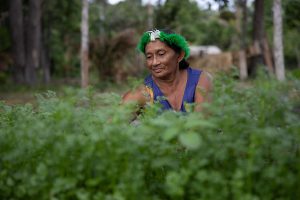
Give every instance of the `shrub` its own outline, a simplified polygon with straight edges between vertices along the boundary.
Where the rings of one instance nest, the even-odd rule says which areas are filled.
[[[119,105],[120,97],[115,94],[96,94],[91,90],[82,91],[66,90],[66,96],[59,98],[52,92],[38,95],[38,105],[8,106],[1,102],[0,110],[0,199],[215,199],[300,199],[300,158],[299,154],[300,134],[299,112],[296,108],[300,98],[300,85],[298,80],[282,83],[262,78],[250,83],[243,84],[225,77],[219,77],[215,82],[213,102],[205,107],[205,113],[190,112],[186,114],[167,112],[160,113],[156,105],[148,106],[138,118],[139,124],[130,124],[132,106]]]

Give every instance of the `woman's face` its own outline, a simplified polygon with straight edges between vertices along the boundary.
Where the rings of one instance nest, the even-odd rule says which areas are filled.
[[[155,40],[155,41],[150,42],[146,45],[145,49],[146,61],[147,66],[153,76],[157,78],[163,78],[171,74],[177,72],[175,71],[179,68],[178,64],[181,59],[180,60],[180,55],[177,53],[171,48],[164,43],[159,40]]]

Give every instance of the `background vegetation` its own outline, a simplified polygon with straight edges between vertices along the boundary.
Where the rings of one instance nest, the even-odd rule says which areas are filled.
[[[136,43],[142,32],[152,27],[169,27],[184,35],[191,44],[216,45],[225,51],[235,51],[240,48],[236,14],[236,1],[216,0],[220,8],[216,10],[198,7],[195,1],[181,0],[158,1],[154,6],[148,6],[139,0],[128,0],[112,5],[104,0],[90,1],[89,25],[90,47],[91,87],[79,89],[80,71],[80,29],[82,4],[80,0],[67,1],[51,0],[43,0],[41,6],[41,31],[43,59],[34,69],[37,78],[36,82],[17,81],[15,68],[18,62],[13,58],[14,41],[11,32],[9,8],[10,3],[18,0],[0,0],[0,182],[0,199],[154,199],[239,199],[243,200],[266,199],[300,199],[300,83],[299,62],[300,42],[298,38],[300,25],[299,16],[300,0],[286,0],[282,2],[283,12],[284,49],[287,72],[285,81],[279,82],[260,65],[255,78],[242,81],[237,79],[239,73],[237,69],[225,74],[214,74],[213,101],[200,113],[193,112],[193,105],[187,105],[189,112],[185,114],[173,112],[160,112],[159,104],[148,105],[132,123],[134,105],[120,105],[121,93],[137,85],[145,74],[143,59],[135,50]],[[268,40],[272,45],[273,27],[271,9],[273,0],[265,0],[262,20]],[[252,44],[254,5],[255,1],[247,5],[246,34],[243,39],[246,45]],[[35,0],[24,0],[22,6],[24,23],[28,23],[30,16],[30,5]],[[45,77],[49,69],[51,80]],[[21,36],[28,37],[26,30]],[[31,27],[26,24],[24,29]]]
[[[230,1],[216,0],[220,8],[213,10],[208,7],[199,7],[195,1],[183,0],[168,0],[163,3],[159,1],[151,6],[140,0],[128,0],[112,5],[105,0],[92,0],[90,4],[89,18],[91,74],[93,85],[107,81],[122,83],[129,76],[138,76],[144,70],[143,59],[139,57],[135,49],[137,41],[142,32],[153,27],[161,28],[168,27],[184,35],[191,45],[216,45],[224,51],[234,51],[239,49],[239,37],[237,31],[236,7],[239,1]],[[37,81],[33,85],[38,85],[44,82],[52,82],[43,76],[45,68],[49,68],[51,79],[62,79],[78,78],[80,74],[80,61],[79,57],[80,47],[81,0],[72,1],[44,0],[41,5],[41,30],[42,46],[44,61],[35,67]],[[287,0],[282,2],[283,12],[284,54],[288,69],[296,69],[300,64],[300,45],[297,37],[299,28],[299,0]],[[10,24],[9,3],[14,1],[1,0],[0,17],[0,77],[2,83],[16,83],[16,79],[12,79],[16,63],[12,55],[13,45]],[[261,20],[270,45],[272,46],[273,25],[272,14],[272,0],[265,0],[263,16]],[[242,36],[246,46],[251,46],[253,30],[254,1],[248,1],[246,24],[246,34]],[[23,2],[22,7],[24,22],[24,37],[27,38],[26,30],[31,28],[26,24],[31,12],[35,11],[30,10],[31,0]]]

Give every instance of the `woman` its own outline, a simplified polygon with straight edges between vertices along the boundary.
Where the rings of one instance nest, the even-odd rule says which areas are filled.
[[[154,30],[143,33],[137,48],[146,55],[146,64],[151,74],[145,78],[144,85],[139,86],[136,90],[127,92],[123,97],[123,102],[136,102],[142,107],[148,102],[159,101],[163,110],[172,110],[186,112],[185,103],[195,103],[197,112],[201,110],[201,104],[210,100],[209,94],[212,88],[212,84],[209,75],[200,70],[190,68],[186,60],[189,55],[189,48],[185,39],[180,35],[168,30]]]

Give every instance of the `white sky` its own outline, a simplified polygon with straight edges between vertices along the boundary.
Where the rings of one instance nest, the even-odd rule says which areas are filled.
[[[201,7],[205,9],[207,8],[208,3],[211,3],[211,9],[213,10],[217,10],[218,8],[218,4],[213,1],[215,0],[192,0],[195,1],[198,3],[199,7]],[[143,2],[143,4],[145,4],[149,2],[152,4],[154,4],[158,1],[156,0],[142,0]],[[121,1],[125,1],[123,0],[109,0],[107,1],[111,4],[115,4]],[[248,3],[248,5],[253,4],[251,3],[255,0],[249,0]],[[228,4],[232,5],[233,1],[234,0],[232,0],[228,2],[230,3]],[[165,1],[166,0],[162,0],[163,4]]]
[[[200,7],[207,8],[207,3],[210,2],[212,6],[212,9],[218,9],[218,5],[212,0],[193,0],[196,1],[199,5]],[[148,3],[149,1],[152,5],[153,4],[157,2],[157,0],[142,0],[144,4]],[[123,0],[109,0],[107,1],[111,4],[115,4],[121,1],[125,1]],[[162,0],[163,4],[165,1],[166,0]]]

